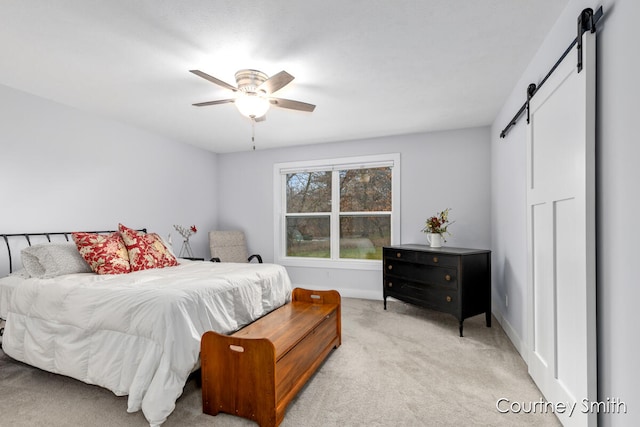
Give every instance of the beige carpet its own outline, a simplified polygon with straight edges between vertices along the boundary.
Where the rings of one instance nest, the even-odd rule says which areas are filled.
[[[320,369],[291,404],[281,426],[457,426],[560,426],[553,414],[500,414],[496,408],[496,401],[501,398],[527,403],[540,401],[540,393],[527,374],[526,366],[497,323],[491,329],[484,326],[484,315],[465,320],[465,338],[458,337],[457,321],[451,316],[413,307],[400,302],[389,301],[388,310],[384,312],[382,302],[343,298],[343,345],[332,353]],[[148,426],[141,412],[129,415],[126,411],[126,397],[117,397],[107,390],[39,370],[14,361],[0,351],[0,426]],[[201,413],[201,390],[189,380],[174,412],[163,426],[256,426],[251,421],[224,414],[214,417]]]

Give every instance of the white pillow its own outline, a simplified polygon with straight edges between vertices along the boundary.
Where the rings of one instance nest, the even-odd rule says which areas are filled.
[[[23,268],[8,274],[8,277],[18,277],[24,279],[28,279],[30,276],[28,272]]]
[[[88,273],[92,272],[91,268],[81,255],[73,242],[66,243],[49,243],[34,245],[24,249],[21,252],[22,262],[25,270],[31,277],[42,278],[50,278],[65,274],[82,273]]]

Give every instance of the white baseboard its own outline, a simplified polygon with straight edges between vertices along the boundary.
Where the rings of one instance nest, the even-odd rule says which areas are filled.
[[[306,289],[317,290],[335,290],[340,293],[341,297],[350,298],[354,298],[374,300],[382,300],[382,290],[367,290],[348,288],[337,288],[325,287],[314,285],[294,284],[293,287],[298,287]]]
[[[518,352],[526,363],[528,358],[528,352],[527,347],[525,343],[508,321],[498,310],[492,313]]]

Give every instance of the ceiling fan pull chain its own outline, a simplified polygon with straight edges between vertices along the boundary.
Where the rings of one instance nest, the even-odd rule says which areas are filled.
[[[251,137],[253,147],[253,151],[255,151],[255,118],[252,117],[251,119],[252,129],[252,139]]]

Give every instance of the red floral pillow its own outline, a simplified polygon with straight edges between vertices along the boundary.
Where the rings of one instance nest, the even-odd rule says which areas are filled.
[[[136,271],[155,268],[160,268],[178,265],[177,259],[171,253],[164,244],[160,236],[154,233],[146,233],[128,228],[119,223],[119,230],[128,252],[132,271]]]
[[[114,233],[106,235],[82,232],[73,232],[72,237],[78,250],[91,269],[98,274],[118,274],[129,273],[131,270],[127,249],[119,233]]]

